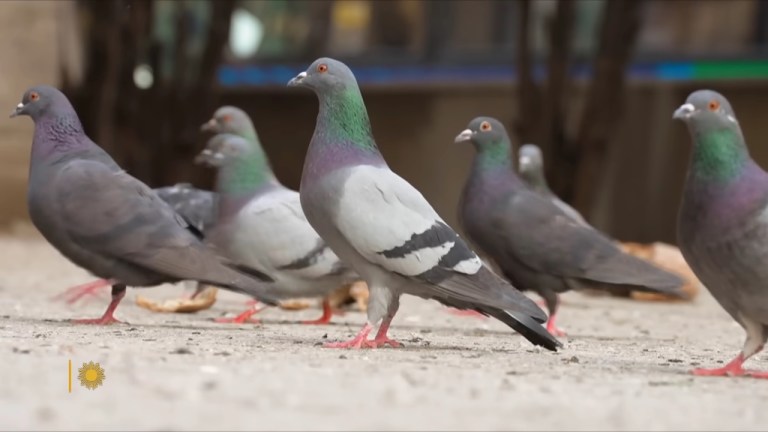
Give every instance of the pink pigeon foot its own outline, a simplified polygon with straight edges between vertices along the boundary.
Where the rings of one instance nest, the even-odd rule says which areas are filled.
[[[330,305],[330,303],[326,298],[322,304],[323,309],[323,313],[321,317],[317,319],[313,320],[302,321],[301,324],[312,325],[319,325],[328,324],[331,320],[334,313]]]
[[[768,372],[762,371],[745,370],[742,366],[745,360],[744,359],[743,354],[739,354],[736,358],[723,367],[710,369],[702,368],[695,369],[691,371],[692,374],[698,376],[728,376],[732,377],[743,376],[762,379],[768,379]]]
[[[253,307],[232,318],[216,318],[214,322],[221,323],[234,323],[238,324],[249,323],[260,323],[260,320],[251,317],[262,310],[255,307]]]
[[[382,323],[378,331],[374,340],[368,342],[368,347],[375,348],[382,347],[385,345],[389,345],[393,348],[398,348],[402,347],[402,344],[392,339],[387,336],[388,330],[391,323],[392,318],[386,318]]]
[[[59,300],[63,299],[68,304],[72,304],[86,296],[95,296],[98,289],[108,286],[113,283],[110,280],[100,279],[95,281],[69,288],[63,292],[53,297],[54,300]]]
[[[354,338],[348,341],[342,342],[333,342],[324,344],[324,347],[329,348],[348,348],[359,349],[364,347],[368,347],[367,335],[373,330],[371,324],[367,323]]]
[[[561,337],[566,336],[566,332],[562,329],[558,328],[555,323],[556,318],[556,314],[552,314],[547,321],[546,326],[546,330],[554,336],[557,337]]]
[[[123,323],[114,317],[114,312],[117,306],[125,295],[126,291],[125,286],[113,286],[112,291],[112,299],[102,317],[94,319],[80,319],[71,321],[74,323],[80,324],[103,325],[108,325],[116,323]]]

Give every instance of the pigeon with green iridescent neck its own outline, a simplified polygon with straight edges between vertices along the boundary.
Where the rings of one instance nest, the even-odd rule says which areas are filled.
[[[466,233],[477,246],[495,260],[505,276],[519,289],[535,291],[544,298],[550,313],[548,328],[552,333],[560,333],[555,324],[558,302],[558,294],[572,289],[587,288],[606,290],[618,289],[623,291],[628,286],[641,291],[657,292],[681,296],[684,282],[681,278],[650,263],[623,252],[612,240],[596,230],[575,221],[549,199],[535,192],[518,176],[513,167],[511,143],[505,128],[498,120],[488,117],[477,117],[454,139],[458,143],[471,142],[476,150],[471,172],[463,190],[459,210],[459,218]]]
[[[732,361],[723,367],[711,369],[694,369],[693,374],[706,376],[721,375],[735,376],[746,375],[768,379],[768,372],[744,370],[741,364],[762,349],[768,337],[768,217],[768,175],[751,157],[734,112],[726,98],[714,91],[700,90],[691,94],[683,105],[674,112],[674,117],[687,124],[693,142],[693,146],[678,216],[678,243],[684,257],[696,275],[726,312],[745,330],[746,338],[741,351]]]
[[[123,171],[106,152],[86,136],[76,112],[64,94],[51,86],[38,86],[27,90],[11,116],[31,116],[35,126],[31,154],[28,194],[30,219],[51,245],[72,262],[112,284],[112,301],[101,318],[93,320],[81,320],[82,323],[105,324],[116,322],[113,312],[126,293],[126,286],[145,287],[188,280],[209,283],[230,290],[251,295],[271,304],[278,302],[266,292],[265,276],[223,258],[200,242],[187,228],[188,224],[148,186]]]
[[[529,299],[483,265],[480,259],[442,219],[418,190],[389,169],[375,143],[363,98],[353,73],[345,64],[330,58],[320,58],[290,81],[289,86],[307,87],[315,92],[319,100],[319,113],[304,165],[300,187],[301,203],[308,220],[338,256],[351,265],[368,284],[370,295],[367,309],[368,321],[357,335],[348,342],[330,343],[326,347],[355,348],[401,345],[387,336],[388,329],[398,309],[401,293],[427,298],[458,309],[473,309],[487,316],[493,316],[519,332],[531,342],[553,351],[561,344],[540,325],[547,315]],[[380,327],[374,339],[369,341],[368,336],[376,324]]]
[[[519,170],[521,178],[535,191],[549,199],[565,213],[574,220],[584,225],[589,225],[579,212],[556,196],[549,187],[544,172],[544,165],[542,152],[539,147],[534,144],[524,144],[519,151]]]
[[[336,256],[307,221],[301,208],[299,193],[283,186],[275,176],[250,120],[245,113],[235,107],[225,107],[217,110],[214,121],[218,131],[230,131],[239,133],[220,133],[211,138],[195,161],[217,168],[215,191],[218,197],[217,223],[209,235],[209,241],[216,246],[229,258],[264,273],[274,280],[269,293],[280,299],[303,297],[323,297],[323,315],[320,319],[304,322],[308,324],[327,324],[333,315],[327,295],[341,286],[355,281],[360,278]],[[231,319],[219,319],[220,322],[245,322],[258,310],[254,307]]]

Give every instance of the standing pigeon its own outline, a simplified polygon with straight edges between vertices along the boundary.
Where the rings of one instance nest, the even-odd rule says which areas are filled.
[[[329,344],[325,346],[343,348],[378,347],[388,344],[394,347],[401,345],[387,336],[389,326],[398,309],[400,295],[404,293],[438,301],[445,305],[461,309],[472,309],[498,319],[519,332],[531,342],[554,351],[561,344],[540,325],[547,315],[529,299],[483,265],[480,259],[440,217],[418,190],[389,169],[374,141],[366,108],[354,75],[346,65],[331,58],[320,58],[290,81],[287,85],[309,87],[319,97],[319,113],[304,165],[300,187],[301,205],[310,223],[334,251],[366,280],[370,293],[367,312],[368,320],[356,337],[349,341]],[[381,321],[375,340],[368,340],[368,334]]]
[[[462,193],[459,211],[459,218],[465,231],[473,242],[496,261],[503,273],[517,288],[534,290],[545,299],[550,316],[547,327],[549,331],[559,333],[555,326],[559,293],[576,288],[623,289],[628,285],[640,290],[679,294],[684,283],[682,279],[645,261],[622,252],[610,238],[590,227],[577,223],[549,199],[538,194],[521,180],[513,169],[510,140],[503,125],[492,117],[478,117],[470,122],[469,126],[456,137],[456,143],[471,141],[477,151],[471,172]]]
[[[204,230],[214,224],[215,214],[215,197],[213,192],[195,188],[185,182],[171,186],[156,188],[154,190],[160,198],[171,206],[187,223],[187,229],[200,239],[204,239]],[[71,304],[88,295],[93,295],[101,288],[111,285],[109,280],[100,279],[95,281],[73,287],[55,296],[56,299],[66,299],[66,302]],[[205,287],[199,283],[191,297],[196,297]]]
[[[28,204],[31,220],[49,242],[69,260],[100,278],[112,281],[112,300],[102,318],[78,321],[82,323],[105,324],[116,322],[113,312],[125,294],[126,286],[145,287],[184,280],[195,280],[253,296],[265,302],[276,304],[276,300],[266,292],[267,284],[253,277],[267,278],[255,271],[226,261],[207,248],[187,228],[187,223],[148,186],[124,172],[108,154],[86,136],[76,112],[64,94],[51,86],[37,86],[26,91],[21,102],[10,116],[29,115],[35,123],[28,187]]]
[[[553,193],[549,187],[544,174],[543,159],[542,153],[539,147],[534,144],[524,144],[519,151],[519,167],[520,175],[525,182],[536,192],[548,198],[565,213],[574,220],[583,225],[589,225],[579,212],[560,199]]]
[[[355,281],[360,278],[338,258],[306,220],[300,204],[299,193],[283,186],[274,175],[267,157],[256,136],[252,125],[246,114],[230,106],[225,112],[232,116],[230,121],[242,121],[251,139],[228,133],[220,133],[211,139],[196,161],[217,168],[216,192],[219,197],[219,211],[217,224],[210,234],[210,240],[231,259],[260,271],[274,280],[269,294],[279,299],[324,296],[322,317],[305,324],[327,324],[333,315],[327,295],[341,286]],[[257,311],[254,307],[236,317],[234,322],[243,322]],[[224,119],[225,125],[230,119]]]
[[[747,336],[742,349],[736,358],[722,368],[693,370],[694,375],[719,376],[725,375],[734,376],[745,375],[768,379],[768,372],[743,370],[742,363],[762,349],[768,336],[768,235],[768,174],[754,162],[750,155],[735,114],[727,99],[718,93],[710,90],[700,90],[692,93],[674,113],[674,118],[686,123],[692,137],[693,146],[678,216],[678,241],[682,254],[696,275],[728,314],[744,328]]]

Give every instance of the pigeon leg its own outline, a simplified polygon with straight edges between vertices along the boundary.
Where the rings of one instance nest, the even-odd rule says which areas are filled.
[[[692,370],[692,374],[698,376],[741,376],[745,375],[745,371],[742,367],[745,360],[743,354],[740,353],[737,357],[721,368],[714,368],[710,369],[704,368],[699,368]]]
[[[723,367],[710,369],[703,368],[693,369],[692,374],[698,376],[746,376],[754,378],[768,379],[768,372],[762,371],[747,370],[743,369],[743,363],[749,358],[762,350],[765,339],[763,335],[763,325],[742,317],[741,323],[744,327],[747,333],[747,337],[742,352],[731,361]]]
[[[95,281],[69,288],[65,291],[53,297],[54,300],[65,299],[67,304],[72,304],[84,297],[88,295],[94,295],[97,289],[110,285],[114,282],[112,281],[104,279],[100,279]]]
[[[559,328],[555,325],[559,303],[559,297],[556,292],[549,290],[545,290],[540,293],[543,298],[549,314],[549,317],[546,324],[546,330],[554,336],[557,337],[562,337],[566,335],[565,331]]]
[[[333,342],[324,344],[324,347],[329,348],[352,348],[359,349],[364,347],[368,347],[368,343],[367,338],[373,327],[370,323],[366,323],[357,335],[352,339],[348,341],[344,342]]]
[[[259,303],[259,301],[255,299],[250,299],[246,301],[245,304],[249,306],[254,306],[254,307],[258,305]]]
[[[114,312],[116,308],[125,295],[126,293],[126,286],[122,284],[116,284],[112,286],[112,299],[106,310],[101,318],[93,319],[80,319],[72,321],[75,323],[82,324],[105,325],[122,322],[114,318]]]
[[[317,319],[313,320],[302,321],[302,324],[313,325],[318,325],[327,324],[330,322],[333,315],[333,311],[330,304],[329,300],[327,298],[323,300],[322,306],[323,308],[323,313],[321,317]]]
[[[393,348],[399,348],[403,345],[395,340],[390,339],[387,335],[393,317],[388,317],[383,320],[375,337],[372,341],[367,341],[366,346],[373,348],[381,347],[385,345],[389,345]]]
[[[214,322],[221,323],[231,323],[242,324],[247,322],[254,323],[260,323],[260,320],[251,317],[255,314],[259,312],[264,309],[258,309],[254,304],[254,306],[233,318],[216,318]]]

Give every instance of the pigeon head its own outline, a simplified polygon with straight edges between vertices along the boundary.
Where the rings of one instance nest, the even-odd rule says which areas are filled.
[[[738,126],[738,122],[728,100],[719,93],[711,90],[699,90],[690,94],[685,103],[678,108],[673,114],[673,118],[681,120],[689,125],[691,130],[702,132],[715,129],[730,129]]]
[[[682,120],[687,124],[694,145],[691,160],[690,171],[696,179],[704,179],[718,183],[724,183],[740,177],[751,158],[734,112],[727,99],[717,92],[709,90],[700,90],[694,92],[687,98],[686,102],[675,111],[673,117]]]
[[[310,88],[316,92],[333,92],[344,91],[349,85],[354,84],[356,87],[356,80],[353,73],[344,63],[330,58],[325,57],[315,60],[306,71],[300,73],[288,82],[288,86],[297,86]]]
[[[525,144],[519,148],[519,167],[521,173],[532,172],[541,172],[543,169],[543,157],[540,148],[534,144]]]
[[[201,131],[207,132],[233,134],[246,137],[254,133],[254,127],[249,117],[242,109],[232,106],[223,106],[216,110],[212,118],[201,126]]]
[[[24,115],[29,116],[35,121],[50,113],[55,108],[62,107],[70,111],[74,111],[70,103],[65,95],[60,91],[52,86],[40,85],[28,89],[24,94],[21,101],[10,115],[11,118]]]
[[[239,136],[231,134],[217,134],[208,141],[206,147],[195,159],[195,163],[207,165],[211,167],[218,168],[228,165],[244,156],[250,150],[250,143],[245,139]]]
[[[502,146],[507,146],[508,137],[505,129],[502,123],[495,119],[490,117],[477,117],[470,122],[467,128],[460,133],[455,139],[456,144],[469,141],[475,146],[478,151],[482,151],[493,147]]]
[[[470,122],[467,128],[457,135],[455,139],[455,143],[471,142],[475,147],[477,154],[476,161],[486,168],[495,167],[509,167],[511,164],[511,144],[505,128],[501,122],[496,119],[489,117],[477,117]]]

